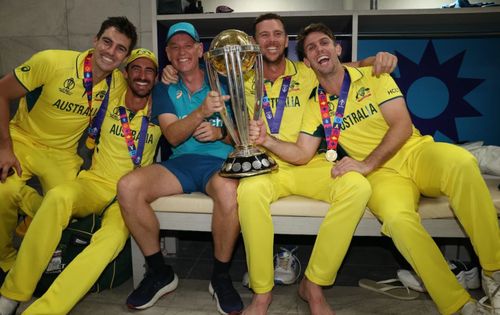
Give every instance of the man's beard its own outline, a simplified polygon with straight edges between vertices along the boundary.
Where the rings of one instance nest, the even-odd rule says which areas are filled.
[[[144,93],[140,92],[136,90],[133,84],[131,86],[131,90],[133,94],[135,97],[144,98],[149,97],[149,96],[151,93],[152,89],[151,89]],[[145,81],[136,81],[139,82],[143,82]],[[151,82],[145,82],[148,83],[148,84]]]
[[[149,96],[151,93],[151,91],[150,91],[146,93],[141,94],[137,92],[133,89],[131,89],[132,92],[135,97],[144,98],[150,97]]]

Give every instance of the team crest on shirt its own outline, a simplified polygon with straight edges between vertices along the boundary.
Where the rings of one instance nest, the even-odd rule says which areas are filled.
[[[362,87],[357,91],[356,96],[356,100],[357,102],[361,102],[364,99],[372,95],[369,88]]]
[[[64,93],[68,95],[72,95],[72,94],[71,90],[74,89],[75,85],[75,80],[72,78],[67,78],[63,83],[61,88],[59,88],[60,92]]]
[[[289,91],[299,91],[300,89],[300,83],[298,81],[292,80],[289,87]]]

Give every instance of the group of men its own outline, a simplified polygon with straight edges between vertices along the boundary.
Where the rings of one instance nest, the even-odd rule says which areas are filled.
[[[214,265],[208,291],[215,297],[219,313],[266,314],[272,300],[273,276],[273,227],[269,208],[271,203],[287,195],[295,194],[329,202],[331,206],[321,225],[308,266],[299,287],[299,294],[309,305],[311,314],[334,314],[323,294],[322,287],[333,284],[357,224],[367,204],[383,225],[382,232],[389,236],[423,281],[441,313],[475,314],[478,305],[458,283],[433,240],[422,227],[416,210],[420,195],[433,196],[446,195],[472,242],[483,269],[483,284],[496,314],[500,313],[500,235],[495,209],[474,158],[464,150],[450,144],[436,143],[428,136],[422,136],[412,124],[404,99],[389,74],[395,68],[396,58],[386,52],[353,65],[340,65],[339,48],[330,29],[320,24],[311,24],[299,33],[297,48],[301,62],[290,61],[285,55],[288,38],[282,18],[276,14],[259,15],[254,24],[254,37],[262,52],[264,63],[265,95],[272,105],[267,104],[265,119],[251,123],[251,140],[269,151],[280,165],[276,172],[238,180],[221,177],[217,171],[233,147],[217,113],[224,109],[228,97],[210,89],[206,72],[200,61],[204,47],[194,26],[184,22],[172,25],[168,31],[165,51],[172,66],[167,82],[154,85],[159,70],[155,55],[146,49],[133,49],[137,40],[135,28],[126,18],[110,18],[104,22],[94,41],[94,48],[85,52],[41,51],[0,80],[0,213],[2,217],[0,236],[0,265],[1,271],[0,314],[12,314],[20,302],[29,300],[65,228],[73,217],[79,218],[94,213],[103,215],[102,227],[93,237],[90,245],[67,266],[44,295],[27,308],[25,314],[67,314],[90,288],[105,267],[122,249],[130,231],[145,256],[148,271],[143,280],[127,299],[129,308],[142,309],[152,306],[161,296],[176,289],[179,281],[172,268],[165,264],[160,250],[158,222],[149,203],[161,196],[198,191],[206,193],[214,200],[212,231],[214,246]],[[229,276],[231,256],[241,228],[246,252],[250,286],[255,294],[246,309]],[[34,218],[17,254],[12,245],[12,232],[16,226],[19,207]],[[89,129],[87,143],[94,150],[91,169],[78,173],[82,161],[76,154],[77,142],[85,129]],[[154,152],[162,133],[172,147],[172,156],[160,164],[152,164]],[[45,195],[43,200],[26,187],[26,180],[33,176],[39,177]],[[9,127],[9,101],[21,97],[20,106]],[[245,82],[249,107],[252,112],[254,77]],[[343,118],[360,110],[367,114],[352,124],[343,123]],[[124,62],[126,67],[123,75],[116,69]],[[7,177],[12,167],[17,173]]]

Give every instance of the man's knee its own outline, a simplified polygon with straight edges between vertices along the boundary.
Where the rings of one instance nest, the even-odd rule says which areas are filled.
[[[237,188],[237,195],[238,205],[247,202],[254,203],[260,198],[265,198],[266,194],[271,192],[272,188],[272,182],[265,177],[267,175],[258,175],[260,176],[246,178],[241,180]]]
[[[423,228],[421,225],[421,222],[418,213],[411,211],[386,211],[383,215],[379,217],[383,224],[382,230],[387,234],[391,236],[399,235],[401,233],[406,233],[412,230]]]
[[[372,193],[372,189],[370,184],[368,180],[365,176],[360,173],[356,172],[348,172],[339,178],[339,184],[345,187],[348,192],[356,196],[364,197],[368,201]]]
[[[19,205],[21,197],[20,190],[21,192],[21,186],[16,184],[9,182],[4,183],[0,183],[0,212],[8,211],[12,211],[12,209],[17,209]]]
[[[139,188],[139,184],[137,179],[136,178],[135,174],[131,173],[129,173],[120,178],[117,184],[117,197],[119,200],[131,195],[131,193],[135,191],[135,189]]]

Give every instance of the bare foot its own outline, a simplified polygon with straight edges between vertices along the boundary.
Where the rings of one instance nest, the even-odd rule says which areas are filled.
[[[267,311],[272,301],[272,295],[271,291],[266,293],[260,294],[254,294],[252,300],[251,304],[244,309],[242,313],[244,315],[263,315],[267,314]]]
[[[309,304],[309,308],[312,315],[335,315],[335,313],[331,307],[328,304],[324,296],[322,287],[312,282],[305,277],[301,281],[299,288],[299,296]]]

